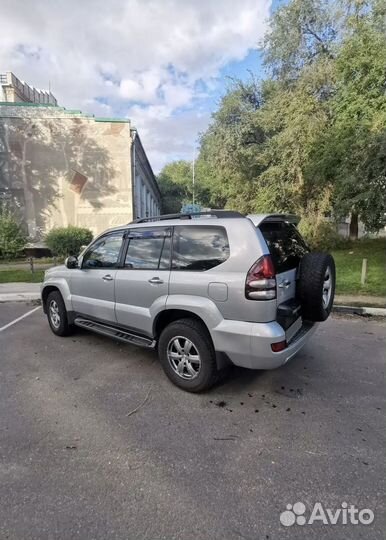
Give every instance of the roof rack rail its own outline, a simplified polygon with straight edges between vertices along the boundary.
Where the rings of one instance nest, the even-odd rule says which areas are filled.
[[[144,223],[148,222],[157,221],[177,219],[191,219],[196,217],[205,216],[210,216],[218,218],[240,218],[246,216],[237,211],[219,210],[211,210],[203,212],[185,213],[167,214],[156,216],[136,219],[129,223],[131,224]]]

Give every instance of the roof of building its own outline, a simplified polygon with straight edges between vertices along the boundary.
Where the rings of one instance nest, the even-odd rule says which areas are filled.
[[[10,108],[15,107],[20,108],[24,107],[31,108],[48,108],[54,112],[62,113],[72,117],[76,116],[82,118],[87,118],[92,119],[97,122],[122,123],[130,123],[130,119],[126,118],[119,118],[95,117],[95,115],[88,113],[84,113],[80,110],[76,109],[67,109],[63,107],[47,103],[45,104],[41,103],[21,102],[10,102],[0,101],[0,107],[4,106]]]
[[[0,86],[6,89],[13,89],[14,91],[22,102],[27,103],[46,104],[57,105],[57,100],[50,90],[49,91],[38,89],[19,79],[11,72],[7,72],[3,73],[0,73]]]

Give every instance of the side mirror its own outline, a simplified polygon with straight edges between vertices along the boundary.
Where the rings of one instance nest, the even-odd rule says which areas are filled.
[[[73,269],[78,267],[78,261],[77,257],[73,256],[70,256],[65,259],[65,266],[69,269]]]

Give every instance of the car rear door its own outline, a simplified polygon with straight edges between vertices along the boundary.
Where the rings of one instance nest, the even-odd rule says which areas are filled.
[[[172,231],[170,227],[146,227],[136,228],[128,231],[124,252],[122,267],[117,271],[115,283],[115,311],[118,324],[143,334],[151,336],[153,331],[153,321],[156,314],[165,306],[169,288],[170,271],[171,241]]]
[[[268,246],[274,265],[276,273],[277,302],[278,308],[278,316],[283,318],[279,321],[284,327],[288,328],[298,319],[300,312],[300,307],[296,298],[296,283],[299,265],[302,258],[309,250],[294,224],[281,220],[268,220],[260,223],[259,228]],[[287,311],[288,317],[282,316]]]
[[[170,283],[170,295],[184,295],[210,298],[215,302],[224,303],[228,297],[228,288],[226,283],[222,282],[218,275],[217,267],[226,261],[229,257],[229,243],[225,227],[216,225],[178,225],[174,226],[172,272]]]

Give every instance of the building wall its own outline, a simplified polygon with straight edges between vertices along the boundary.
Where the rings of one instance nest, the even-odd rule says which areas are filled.
[[[160,192],[152,170],[145,153],[138,135],[135,130],[132,130],[133,146],[133,156],[134,182],[134,214],[136,218],[141,218],[157,216],[161,213],[161,201]]]
[[[24,223],[31,239],[39,243],[44,237],[44,233],[52,227],[74,225],[89,227],[95,235],[110,227],[126,223],[133,219],[131,144],[130,122],[126,121],[103,121],[58,107],[46,106],[26,106],[9,104],[0,106],[0,196],[15,208]]]

